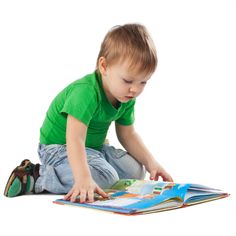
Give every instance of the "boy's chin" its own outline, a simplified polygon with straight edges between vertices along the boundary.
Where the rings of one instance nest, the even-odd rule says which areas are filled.
[[[122,103],[126,103],[131,100],[135,98],[127,97],[123,97],[118,99],[117,100]]]

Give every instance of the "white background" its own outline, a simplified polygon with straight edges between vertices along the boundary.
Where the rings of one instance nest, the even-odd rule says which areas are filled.
[[[0,95],[1,113],[0,120],[1,153],[0,176],[0,216],[1,220],[0,235],[122,235],[236,235],[234,224],[235,218],[235,192],[236,120],[236,3],[232,0],[211,1],[207,0],[189,1],[180,0],[176,1],[131,1],[126,0],[112,1],[105,0],[95,1],[24,1],[0,1]],[[145,142],[157,159],[169,172],[176,182],[193,182],[220,188],[232,194],[229,198],[192,207],[173,211],[134,217],[128,217],[81,208],[61,206],[52,204],[52,200],[59,197],[54,195],[24,196],[12,199],[5,198],[2,194],[8,177],[12,169],[24,158],[29,158],[34,162],[38,162],[37,149],[39,130],[50,102],[59,91],[69,83],[93,71],[101,42],[107,31],[114,25],[133,22],[142,23],[149,29],[157,48],[159,61],[158,68],[142,95],[137,99],[136,116],[136,127]],[[118,146],[112,126],[108,136],[111,143]]]

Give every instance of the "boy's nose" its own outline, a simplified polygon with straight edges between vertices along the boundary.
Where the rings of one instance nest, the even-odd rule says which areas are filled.
[[[138,92],[138,88],[134,86],[132,86],[131,88],[130,86],[129,92],[133,94],[136,94]]]

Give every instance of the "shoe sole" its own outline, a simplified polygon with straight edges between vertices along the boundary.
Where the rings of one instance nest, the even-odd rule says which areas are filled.
[[[26,159],[22,161],[20,165],[15,168],[12,172],[8,180],[4,191],[4,194],[7,198],[9,189],[10,188],[13,182],[17,176],[15,173],[18,169],[19,171],[19,168],[24,168],[31,162],[27,159]]]

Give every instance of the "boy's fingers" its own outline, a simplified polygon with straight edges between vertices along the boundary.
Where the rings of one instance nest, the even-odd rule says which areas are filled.
[[[79,191],[73,191],[70,197],[70,201],[73,202],[75,202],[77,197],[78,195],[79,197],[80,193]]]
[[[108,194],[103,191],[100,187],[97,187],[96,192],[103,197],[106,198],[108,197]]]
[[[174,181],[170,175],[169,180],[170,182],[174,182]]]
[[[83,190],[80,192],[80,203],[81,203],[85,202],[87,195],[87,191]]]
[[[158,179],[159,178],[157,173],[155,172],[151,172],[150,175],[150,180],[153,180],[157,181]]]
[[[73,192],[72,188],[64,197],[64,200],[68,200],[72,194]]]
[[[64,196],[64,200],[68,200],[69,198],[69,194],[67,194]]]
[[[172,177],[168,174],[165,174],[163,177],[163,179],[164,181],[173,182],[173,181]]]
[[[93,190],[89,190],[88,193],[88,202],[93,202],[94,200],[94,191]]]

